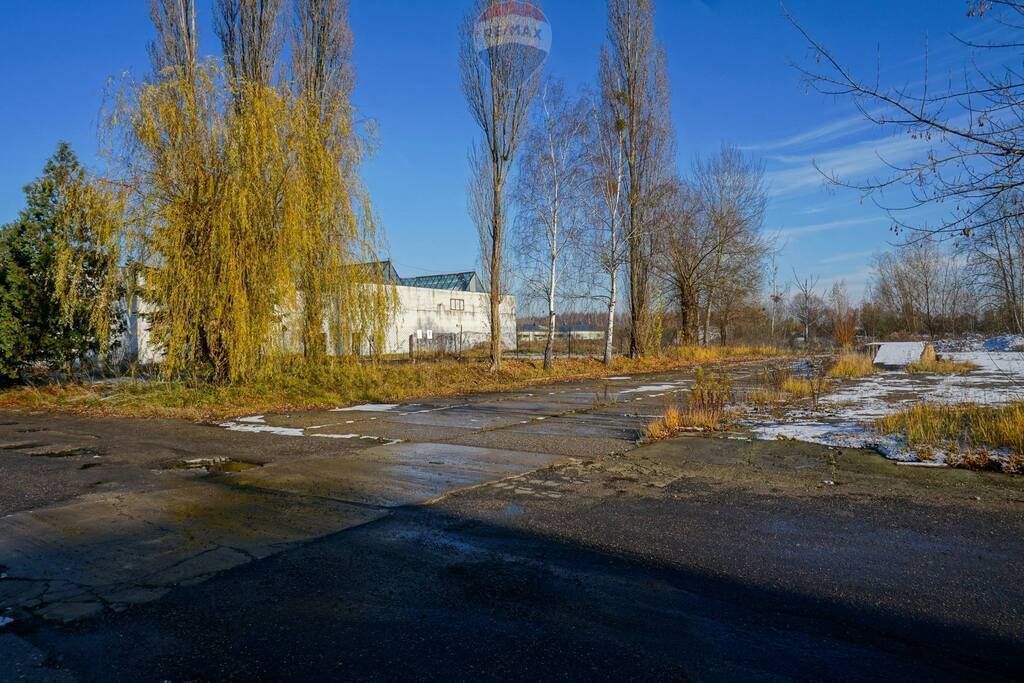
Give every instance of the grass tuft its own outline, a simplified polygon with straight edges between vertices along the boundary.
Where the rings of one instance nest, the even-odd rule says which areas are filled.
[[[682,416],[678,408],[674,406],[670,406],[665,411],[664,415],[652,421],[645,425],[642,431],[642,437],[645,442],[652,442],[662,440],[675,434],[683,427]]]
[[[917,405],[877,421],[875,426],[881,433],[902,436],[910,447],[919,450],[944,449],[955,453],[946,459],[951,465],[982,469],[989,466],[990,452],[996,450],[1008,451],[1011,455],[1010,466],[1019,469],[1024,462],[1024,402],[1006,406],[982,406],[974,404],[946,405]]]
[[[918,362],[910,364],[907,368],[908,373],[915,374],[963,375],[968,373],[977,367],[972,363],[949,360],[943,360],[934,358],[926,358]]]
[[[872,357],[866,354],[858,353],[844,353],[837,359],[835,363],[829,371],[828,376],[834,378],[858,378],[870,376],[876,372]]]

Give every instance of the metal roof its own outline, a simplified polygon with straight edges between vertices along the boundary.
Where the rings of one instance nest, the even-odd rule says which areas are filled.
[[[398,279],[400,285],[409,287],[461,291],[470,291],[475,272],[463,272],[461,273],[441,274],[402,278]]]
[[[459,291],[480,291],[477,276],[473,271],[412,277],[400,277],[390,260],[358,264],[352,267],[359,269],[360,277],[370,280],[380,280],[407,287]]]

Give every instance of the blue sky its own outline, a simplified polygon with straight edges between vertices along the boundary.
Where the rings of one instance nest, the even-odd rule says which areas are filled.
[[[867,279],[869,258],[892,238],[885,213],[850,190],[826,189],[812,162],[858,178],[882,172],[880,157],[900,162],[920,151],[910,140],[866,125],[849,103],[806,91],[790,61],[806,62],[807,49],[774,0],[658,0],[657,34],[667,51],[680,167],[685,175],[694,155],[715,152],[723,141],[741,146],[765,159],[772,193],[766,229],[780,233],[785,247],[779,263],[784,278],[791,278],[791,268],[821,276],[823,285],[843,278],[858,295]],[[459,89],[455,30],[466,0],[352,0],[351,19],[356,38],[357,107],[378,128],[379,150],[363,170],[395,261],[403,274],[472,269],[477,261],[476,233],[466,214],[467,150],[476,133]],[[67,139],[87,163],[96,163],[98,119],[106,80],[127,70],[140,77],[147,70],[146,44],[151,35],[146,0],[37,0],[31,3],[6,0],[0,38],[4,56],[0,76],[0,222],[13,219],[22,203],[21,187],[37,175],[59,139]],[[927,37],[933,74],[962,63],[962,52],[949,33],[978,35],[988,25],[966,16],[967,0],[870,0],[854,1],[789,0],[789,11],[858,73],[872,75],[879,54],[883,79],[896,84],[917,82],[923,74],[923,51]],[[605,31],[604,0],[545,0],[555,39],[546,71],[576,87],[593,81]],[[212,54],[218,48],[210,26],[211,0],[200,0],[201,49]]]

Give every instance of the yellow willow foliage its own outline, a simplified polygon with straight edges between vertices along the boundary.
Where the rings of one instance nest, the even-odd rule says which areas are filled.
[[[91,179],[81,170],[72,177],[67,179],[61,191],[57,215],[57,228],[54,267],[55,294],[62,321],[70,326],[82,319],[93,331],[99,331],[97,338],[99,350],[106,353],[112,336],[106,332],[112,329],[119,290],[118,268],[120,259],[118,234],[121,228],[124,208],[123,197],[101,182]]]
[[[361,154],[351,130],[305,114],[306,108],[285,88],[251,84],[227,85],[214,62],[196,67],[193,76],[169,73],[128,92],[112,122],[126,128],[128,147],[124,171],[136,193],[133,218],[135,250],[143,259],[143,297],[155,307],[152,333],[166,345],[165,373],[171,375],[212,373],[215,378],[242,381],[270,376],[288,366],[297,354],[312,362],[323,358],[329,335],[336,353],[379,349],[395,306],[393,287],[367,281],[364,270],[351,265],[372,258],[378,245],[366,198],[354,170]]]

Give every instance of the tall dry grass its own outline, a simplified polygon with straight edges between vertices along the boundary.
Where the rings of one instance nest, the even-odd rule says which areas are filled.
[[[836,361],[830,369],[828,375],[833,378],[859,378],[869,376],[873,374],[877,371],[873,363],[873,359],[870,355],[859,353],[848,352],[842,354]]]
[[[777,357],[779,350],[742,347],[698,349],[683,346],[663,355],[633,359],[617,356],[608,367],[595,358],[557,360],[551,371],[545,371],[541,362],[507,358],[499,372],[490,372],[486,359],[440,359],[418,363],[398,362],[357,363],[333,358],[313,369],[300,362],[273,380],[226,384],[184,380],[60,386],[52,384],[16,387],[0,392],[0,408],[21,409],[113,416],[172,417],[191,419],[216,419],[246,414],[335,407],[367,402],[395,403],[430,396],[454,396],[506,390],[548,382],[596,379],[610,375],[629,375],[690,368],[702,362],[741,362],[763,359],[762,352]]]
[[[920,404],[876,421],[876,427],[882,434],[901,435],[912,448],[943,448],[962,451],[982,449],[993,449],[1006,450],[1017,455],[1024,455],[1024,402],[1006,406],[982,406],[973,404],[945,405]]]
[[[973,363],[949,360],[943,360],[936,357],[927,357],[918,362],[910,364],[907,368],[908,373],[913,373],[947,375],[959,375],[966,374],[976,367]]]

